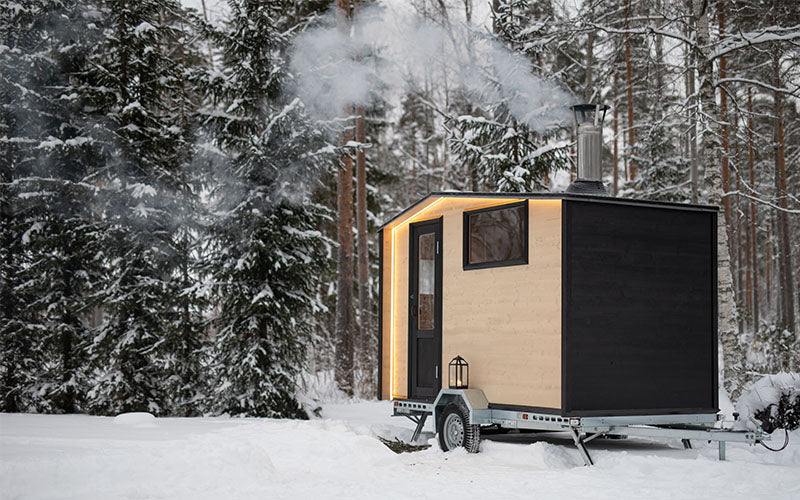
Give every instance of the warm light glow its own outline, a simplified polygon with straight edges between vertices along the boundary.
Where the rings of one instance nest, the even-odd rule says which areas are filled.
[[[464,210],[470,210],[518,202],[524,199],[494,198],[484,198],[451,196],[453,197],[441,197],[415,213],[407,214],[405,218],[394,222],[391,231],[391,260],[390,313],[390,360],[389,364],[390,382],[390,399],[395,399],[394,386],[394,366],[395,320],[395,305],[397,281],[396,277],[400,271],[394,268],[398,265],[397,256],[397,238],[395,233],[400,227],[413,222],[419,222],[425,220],[424,214],[442,202],[447,201],[447,206]]]
[[[393,383],[394,377],[394,304],[394,289],[396,285],[395,274],[395,261],[396,255],[395,234],[395,229],[392,229],[391,234],[391,284],[390,288],[391,292],[390,301],[390,366],[389,374],[390,384],[390,399],[394,399]]]
[[[424,213],[432,208],[446,198],[440,198],[429,205],[416,214],[410,216],[405,220],[395,225],[391,232],[391,272],[390,323],[390,399],[394,399],[395,395],[394,390],[394,350],[395,328],[395,289],[397,285],[396,276],[396,257],[397,253],[395,231],[404,224],[416,219]]]

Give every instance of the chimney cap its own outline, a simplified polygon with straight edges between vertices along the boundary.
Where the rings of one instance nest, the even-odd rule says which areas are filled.
[[[610,107],[608,105],[586,103],[582,104],[577,104],[570,107],[573,112],[573,114],[576,129],[580,124],[589,123],[596,125],[602,125],[607,111]]]
[[[577,104],[570,107],[574,111],[595,111],[599,105],[601,111],[607,111],[611,106],[600,104],[582,103],[584,104]]]

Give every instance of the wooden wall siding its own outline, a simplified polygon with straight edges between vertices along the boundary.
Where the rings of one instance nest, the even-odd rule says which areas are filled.
[[[448,207],[444,210],[443,331],[443,366],[456,355],[464,357],[470,365],[470,386],[482,389],[491,403],[559,408],[561,404],[561,200],[530,200],[529,211],[530,244],[528,265],[462,271],[462,208]],[[471,200],[475,209],[481,205]],[[443,385],[449,383],[445,375]]]
[[[393,370],[392,377],[392,392],[394,397],[408,398],[408,278],[409,224],[403,224],[394,230],[393,251],[395,255],[394,264],[395,268],[394,275],[394,317],[392,321],[394,332],[394,344],[392,366]]]
[[[382,314],[381,319],[382,323],[381,328],[382,341],[381,364],[381,399],[391,399],[390,388],[390,326],[391,318],[390,299],[391,295],[389,292],[391,284],[391,260],[392,256],[391,239],[391,231],[384,230],[382,234],[383,256],[382,276],[383,284],[383,295],[381,299]]]
[[[443,226],[446,233],[448,225],[457,224],[461,228],[461,218],[464,210],[520,201],[500,198],[433,198],[402,218],[384,227],[384,252],[383,343],[384,375],[383,382],[385,388],[383,394],[385,398],[407,398],[408,391],[408,318],[409,224],[439,217],[447,213]],[[457,238],[450,242],[444,235],[443,249],[450,247],[459,249],[453,265],[461,266],[461,235],[459,231]],[[444,254],[444,265],[447,270],[447,254]],[[448,280],[446,275],[443,280],[445,288]],[[394,301],[394,314],[392,317],[392,301]],[[394,284],[392,280],[392,268],[394,268]],[[447,384],[447,379],[443,376],[443,383]],[[449,316],[445,310],[444,317]],[[442,368],[446,368],[446,361]]]

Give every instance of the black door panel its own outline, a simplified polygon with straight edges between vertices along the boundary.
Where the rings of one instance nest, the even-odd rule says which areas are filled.
[[[442,274],[442,218],[435,220],[412,224],[410,228],[409,313],[409,397],[413,399],[433,399],[438,393],[441,383]]]

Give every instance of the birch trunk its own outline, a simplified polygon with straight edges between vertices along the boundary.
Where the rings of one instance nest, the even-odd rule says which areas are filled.
[[[721,174],[722,178],[723,202],[726,226],[729,244],[729,250],[733,257],[733,228],[734,224],[730,197],[725,195],[730,192],[729,144],[729,135],[727,101],[726,87],[724,83],[719,84],[720,100],[720,123],[722,143]],[[717,4],[717,14],[719,29],[720,42],[724,41],[725,37],[725,17],[724,2],[720,1]],[[719,77],[721,81],[727,77],[727,63],[725,55],[719,58]]]
[[[707,56],[710,39],[709,32],[708,2],[703,0],[693,0],[693,12],[696,25],[696,57],[698,69],[700,102],[705,119],[701,143],[703,161],[705,168],[705,182],[708,203],[717,206],[722,205],[723,193],[718,150],[718,143],[712,128],[714,121],[712,114],[716,107],[714,96],[713,69],[712,60]],[[722,383],[734,401],[739,396],[744,371],[743,366],[743,357],[739,343],[736,325],[737,313],[730,264],[730,257],[724,212],[720,211],[717,219],[718,297],[718,326],[719,344],[722,350]]]

